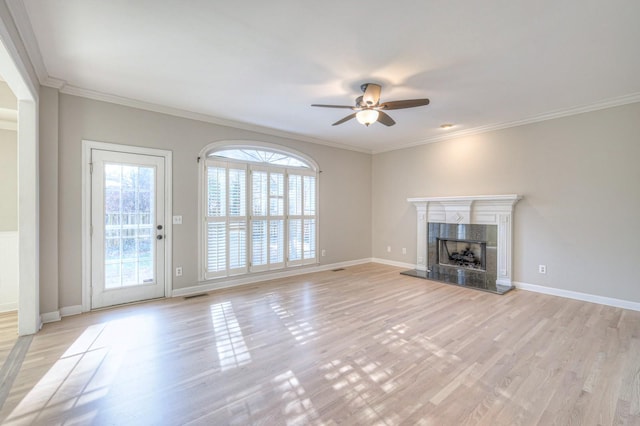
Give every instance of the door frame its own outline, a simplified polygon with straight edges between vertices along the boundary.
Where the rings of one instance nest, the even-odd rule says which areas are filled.
[[[95,149],[135,154],[150,155],[164,158],[165,164],[164,194],[165,200],[165,252],[164,257],[165,297],[170,297],[172,288],[172,180],[172,152],[167,150],[93,141],[83,139],[82,144],[82,311],[87,312],[91,310],[91,236],[90,232],[91,228],[91,151]]]

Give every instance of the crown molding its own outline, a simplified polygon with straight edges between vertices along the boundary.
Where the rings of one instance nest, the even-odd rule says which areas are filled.
[[[210,123],[227,127],[255,132],[278,137],[290,139],[342,149],[370,154],[371,150],[356,147],[327,141],[291,132],[283,131],[271,128],[238,121],[224,119],[209,115],[181,109],[123,97],[77,87],[65,84],[62,80],[52,79],[55,83],[62,82],[60,93],[116,104],[139,109],[160,113],[188,119]],[[48,84],[42,83],[45,86],[57,88]]]
[[[640,91],[632,94],[610,98],[593,103],[550,112],[515,121],[486,125],[450,133],[402,145],[387,149],[373,150],[372,154],[387,152],[424,145],[437,142],[485,133],[544,121],[576,115],[629,104],[640,102]]]
[[[393,151],[418,146],[515,127],[605,109],[640,102],[640,92],[607,99],[591,104],[578,106],[538,115],[520,120],[486,125],[450,133],[397,146],[375,150],[356,147],[332,142],[307,136],[243,122],[219,118],[214,116],[128,98],[118,96],[67,85],[63,80],[47,76],[46,81],[41,81],[42,85],[57,89],[62,93],[121,105],[165,114],[264,134],[307,142],[342,149],[370,154],[375,154]]]
[[[38,43],[36,38],[25,6],[23,0],[5,0],[10,13],[12,16],[20,37],[23,43],[40,83],[41,84],[49,78],[41,53]]]
[[[369,154],[376,154],[414,147],[469,136],[565,117],[640,102],[640,92],[602,100],[592,104],[577,106],[542,114],[519,120],[482,126],[450,133],[401,145],[396,145],[387,149],[367,149],[336,143],[291,132],[284,131],[243,122],[219,118],[214,116],[123,97],[76,87],[69,85],[63,80],[47,76],[40,84],[57,89],[62,93],[121,105],[165,114],[259,133],[342,149]]]
[[[54,88],[60,91],[67,85],[66,81],[52,77],[48,76],[46,78],[40,81],[41,85],[48,87]]]

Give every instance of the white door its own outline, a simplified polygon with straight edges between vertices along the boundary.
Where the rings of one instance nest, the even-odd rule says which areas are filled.
[[[91,309],[166,296],[165,295],[164,261],[165,257],[164,179],[165,167],[164,157],[91,149],[92,174],[91,179]]]

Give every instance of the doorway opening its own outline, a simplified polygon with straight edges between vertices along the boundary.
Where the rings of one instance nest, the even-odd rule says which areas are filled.
[[[18,222],[17,231],[18,247],[17,251],[18,261],[17,283],[18,289],[18,334],[22,336],[36,333],[41,325],[39,301],[39,220],[38,201],[39,195],[38,172],[38,120],[38,95],[37,82],[32,81],[24,62],[4,23],[0,20],[0,74],[17,100],[17,126],[18,182],[17,194],[18,200]]]

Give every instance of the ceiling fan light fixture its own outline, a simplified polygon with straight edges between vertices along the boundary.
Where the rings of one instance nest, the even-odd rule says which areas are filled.
[[[379,114],[377,110],[370,109],[367,109],[356,112],[356,118],[358,122],[368,127],[371,124],[377,121]]]
[[[388,115],[386,111],[410,108],[429,105],[430,101],[426,98],[420,99],[407,99],[380,103],[380,99],[381,85],[372,83],[366,83],[361,85],[361,89],[364,93],[355,99],[355,106],[341,105],[317,104],[312,104],[313,107],[318,107],[348,109],[355,111],[332,124],[332,126],[340,125],[354,118],[363,125],[368,126],[376,121],[387,127],[395,125],[397,123]]]

